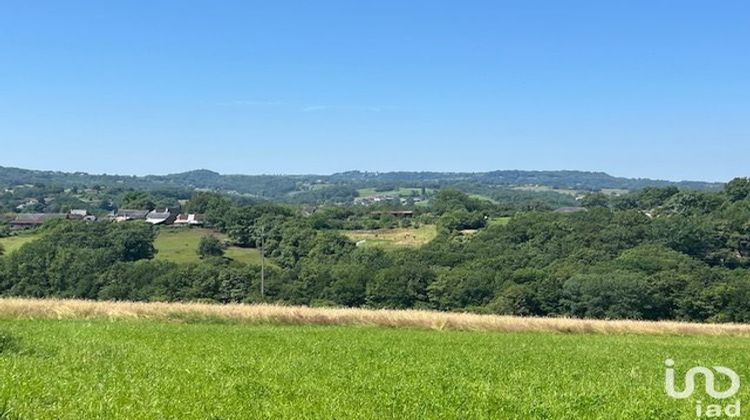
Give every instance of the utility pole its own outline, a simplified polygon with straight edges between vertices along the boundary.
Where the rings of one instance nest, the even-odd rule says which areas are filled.
[[[261,297],[264,301],[265,272],[265,268],[264,245],[264,225],[261,225],[260,251],[261,255],[261,278],[260,289]]]

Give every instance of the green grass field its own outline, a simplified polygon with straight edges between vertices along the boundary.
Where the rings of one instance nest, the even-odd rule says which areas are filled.
[[[2,319],[0,365],[0,404],[8,418],[61,419],[100,418],[195,418],[199,419],[276,418],[613,418],[653,419],[694,418],[694,399],[673,400],[664,393],[664,359],[674,358],[680,367],[698,365],[733,367],[740,375],[747,374],[750,338],[727,337],[572,334],[529,332],[508,333],[437,331],[367,327],[258,325],[225,323],[180,323],[149,320],[30,320]],[[744,388],[737,397],[746,402],[750,394]],[[699,384],[696,399],[705,397]]]
[[[196,252],[201,237],[207,235],[214,235],[223,240],[227,236],[205,228],[161,228],[154,245],[158,252],[155,259],[180,263],[199,262],[199,257]],[[239,262],[254,265],[260,265],[260,252],[256,249],[251,249],[231,246],[226,249],[225,256]],[[30,233],[24,233],[15,236],[0,238],[0,242],[4,247],[6,253],[11,253],[26,243],[38,238],[38,234]]]
[[[512,217],[494,217],[489,219],[488,224],[489,226],[493,226],[497,225],[502,226],[506,225],[510,222],[511,218]]]
[[[199,262],[199,257],[196,252],[201,237],[207,235],[213,235],[225,241],[226,235],[204,228],[178,228],[168,227],[161,228],[154,244],[157,250],[156,259],[178,263]],[[359,231],[341,231],[349,238],[356,241],[366,240],[361,246],[380,247],[386,249],[420,246],[432,240],[436,235],[436,229],[434,225],[425,225],[418,228],[405,228]],[[239,262],[252,265],[260,265],[260,252],[256,249],[251,249],[231,246],[226,249],[225,256]],[[0,239],[0,243],[4,246],[6,254],[12,252],[25,243],[32,241],[39,236],[29,233]],[[271,264],[270,260],[266,259],[267,263]]]
[[[162,228],[154,243],[155,247],[158,251],[156,258],[158,260],[170,261],[178,263],[182,263],[199,262],[199,257],[196,252],[201,237],[208,235],[213,235],[225,241],[226,236],[208,229],[200,228]],[[232,246],[226,249],[225,255],[234,260],[247,264],[260,264],[260,252],[255,249],[241,248]]]
[[[580,195],[579,191],[570,189],[560,189],[547,186],[543,185],[525,185],[523,186],[519,186],[513,187],[513,189],[522,191],[541,192],[555,192],[568,195],[575,196]]]
[[[21,234],[19,235],[0,238],[0,243],[4,248],[6,253],[10,253],[18,249],[24,244],[34,240],[38,237],[33,234]]]
[[[417,247],[425,244],[434,239],[437,234],[437,230],[435,225],[424,225],[417,228],[402,228],[388,229],[366,230],[344,231],[340,232],[350,239],[359,243],[359,246],[370,247],[377,247],[385,249],[394,249],[406,247]]]

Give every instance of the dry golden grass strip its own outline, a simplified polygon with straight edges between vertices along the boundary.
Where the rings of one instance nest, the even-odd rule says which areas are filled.
[[[0,317],[22,319],[140,319],[173,320],[211,319],[237,322],[324,325],[352,325],[413,328],[441,330],[496,331],[546,331],[550,332],[620,334],[628,333],[645,334],[693,335],[750,335],[750,325],[740,324],[705,324],[662,321],[633,321],[587,320],[563,318],[520,317],[414,310],[381,310],[350,308],[315,308],[299,306],[227,304],[140,302],[122,302],[50,299],[1,298],[0,303]]]

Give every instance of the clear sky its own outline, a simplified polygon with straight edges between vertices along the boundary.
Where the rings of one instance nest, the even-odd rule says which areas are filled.
[[[163,174],[205,167],[223,173],[327,173],[355,169],[377,171],[404,170],[479,171],[499,169],[572,169],[605,171],[614,175],[670,179],[725,180],[750,173],[750,1],[451,1],[137,1],[48,1],[4,0],[0,12],[0,165],[98,173]]]

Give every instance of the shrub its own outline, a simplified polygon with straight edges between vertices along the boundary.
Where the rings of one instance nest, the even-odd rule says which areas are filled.
[[[223,244],[219,239],[212,235],[206,235],[208,236],[203,236],[200,240],[197,252],[201,258],[223,256],[225,248]]]

